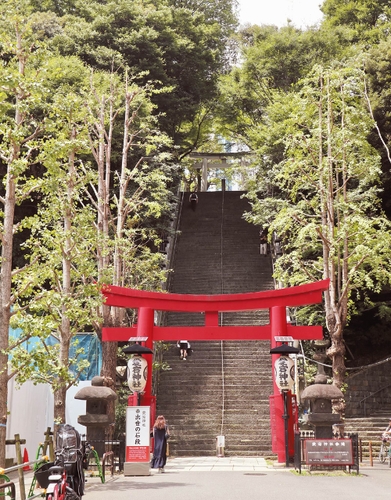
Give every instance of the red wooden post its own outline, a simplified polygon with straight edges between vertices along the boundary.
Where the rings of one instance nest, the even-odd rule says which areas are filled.
[[[138,311],[137,337],[143,337],[147,338],[145,346],[153,350],[153,341],[154,319],[154,310],[149,308],[144,307],[140,307]],[[144,393],[147,397],[151,396],[152,386],[152,357],[153,356],[149,355],[144,357],[146,358],[148,363],[148,368],[147,381]]]
[[[137,406],[138,404],[138,394],[135,392],[128,396],[128,400],[127,405],[130,406]]]
[[[287,328],[286,311],[286,307],[282,306],[275,307],[271,307],[270,310],[271,337],[271,349],[277,346],[277,343],[275,339],[276,336],[287,336]],[[279,356],[278,354],[273,354],[272,357],[273,386],[273,391],[274,395],[281,394],[275,380],[274,365]]]
[[[145,342],[145,346],[153,350],[154,320],[154,309],[145,307],[140,307],[138,311],[137,337],[143,337],[147,339]],[[141,396],[140,403],[143,406],[150,406],[151,411],[150,412],[151,423],[153,426],[156,416],[156,406],[155,402],[156,398],[152,394],[152,385],[153,363],[153,355],[146,355],[145,358],[148,362],[147,381],[144,392]]]

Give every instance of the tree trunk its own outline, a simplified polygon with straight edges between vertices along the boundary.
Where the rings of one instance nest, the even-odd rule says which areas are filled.
[[[119,343],[110,341],[111,342],[102,342],[102,357],[105,363],[102,363],[102,368],[101,375],[105,378],[104,385],[110,388],[116,392],[116,388],[115,384],[116,378],[117,352],[118,344]],[[111,422],[115,422],[115,401],[108,401],[107,412]]]
[[[7,407],[8,395],[8,355],[7,351],[9,343],[9,328],[11,312],[11,284],[13,233],[13,221],[15,201],[14,194],[14,184],[13,187],[13,196],[7,199],[5,207],[4,228],[1,256],[0,295],[1,304],[0,305],[0,467],[5,466],[5,448],[7,417],[8,411]]]
[[[7,320],[4,308],[2,306],[0,314],[0,364],[1,368],[0,375],[0,468],[5,466],[5,449],[6,431],[7,419],[8,383],[8,373],[7,369],[8,363],[8,355],[3,353],[3,349],[8,348],[8,337],[9,319]]]
[[[326,316],[327,326],[330,334],[331,344],[326,353],[332,362],[332,368],[333,384],[341,390],[344,386],[346,369],[345,364],[345,354],[346,350],[343,338],[343,332],[346,322],[338,310],[331,312],[327,306],[332,300],[326,300]],[[333,411],[339,413],[343,418],[345,411],[345,400],[333,401]],[[330,296],[330,288],[325,294],[326,296]]]
[[[7,170],[7,179],[5,190],[3,229],[1,244],[0,296],[0,400],[0,467],[5,466],[5,448],[7,417],[8,411],[7,407],[8,395],[8,356],[7,351],[9,343],[9,327],[11,314],[12,266],[13,241],[14,227],[14,219],[16,200],[16,189],[15,182],[11,167],[12,162],[11,160]],[[15,145],[12,158],[16,159],[19,155],[19,148]],[[20,119],[16,113],[16,120]]]
[[[8,389],[8,355],[4,352],[8,349],[9,341],[9,326],[11,314],[12,266],[14,230],[14,222],[16,199],[16,182],[13,169],[14,163],[20,156],[20,145],[16,140],[13,144],[10,156],[8,160],[4,202],[3,228],[1,242],[0,298],[0,371],[0,467],[5,465],[5,444],[6,436]],[[17,39],[17,47],[19,51],[19,74],[24,75],[25,58],[22,55],[23,51],[22,47],[21,36],[18,29],[16,33]],[[23,116],[19,108],[21,97],[22,99],[21,90],[20,94],[16,94],[15,124],[18,128],[23,121]]]
[[[54,392],[54,413],[55,429],[57,429],[58,425],[66,422],[66,397],[67,389],[65,383],[57,388]]]
[[[345,351],[346,353],[345,345],[342,338],[335,338],[335,336],[331,334],[331,346],[327,351],[327,355],[332,359],[332,363],[333,383],[340,389],[342,389],[344,383],[346,367],[345,366]]]

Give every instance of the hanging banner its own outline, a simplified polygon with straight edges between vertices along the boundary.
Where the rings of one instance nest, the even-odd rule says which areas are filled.
[[[133,406],[131,407],[127,407],[126,414],[126,462],[150,462],[150,406]]]

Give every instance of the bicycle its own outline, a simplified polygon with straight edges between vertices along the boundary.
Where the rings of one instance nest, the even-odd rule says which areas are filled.
[[[45,489],[45,500],[80,500],[84,492],[84,474],[81,468],[82,466],[81,460],[77,463],[68,462],[64,461],[64,456],[68,456],[68,452],[73,447],[65,447],[61,450],[56,451],[56,461],[44,464],[35,472],[35,476],[41,488]]]
[[[53,466],[49,468],[50,474],[48,478],[49,483],[47,487],[45,496],[46,500],[79,500],[79,497],[73,489],[68,485],[67,480],[67,472],[65,466]]]
[[[388,436],[382,435],[381,438],[381,443],[379,453],[379,459],[380,463],[385,463],[388,456],[389,459],[391,457],[390,442],[390,437]]]

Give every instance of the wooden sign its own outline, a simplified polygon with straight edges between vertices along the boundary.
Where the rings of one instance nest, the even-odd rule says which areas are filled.
[[[305,460],[307,465],[354,465],[351,439],[305,439],[304,444],[304,448]]]

